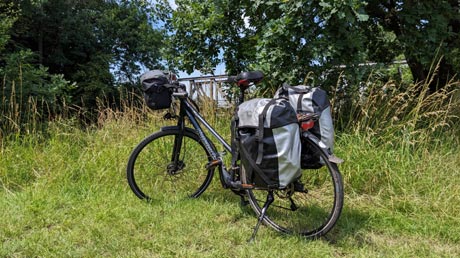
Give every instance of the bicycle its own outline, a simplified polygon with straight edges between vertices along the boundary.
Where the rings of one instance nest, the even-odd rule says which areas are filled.
[[[179,101],[179,115],[174,115],[168,112],[164,118],[177,120],[177,126],[166,126],[142,140],[134,149],[130,155],[127,167],[127,177],[129,185],[136,196],[147,201],[151,201],[162,195],[174,195],[179,198],[186,197],[197,198],[208,188],[217,168],[222,188],[231,190],[241,197],[242,203],[248,203],[258,216],[258,220],[251,239],[254,239],[261,222],[282,233],[299,234],[308,238],[315,238],[323,236],[333,228],[339,218],[343,204],[343,187],[342,178],[335,160],[326,149],[322,148],[319,140],[307,130],[303,131],[301,137],[310,147],[310,151],[321,158],[324,164],[321,168],[304,170],[301,178],[284,189],[260,189],[251,184],[245,174],[244,168],[239,166],[237,156],[243,153],[236,153],[230,144],[226,142],[212,126],[200,115],[198,107],[188,95],[184,86],[178,83],[166,85],[173,91],[172,96]],[[229,82],[235,82],[240,89],[237,105],[243,102],[245,97],[245,91],[251,86],[262,80],[263,76],[262,72],[243,72],[237,76],[229,78]],[[232,153],[233,159],[229,169],[224,165],[222,154],[204,132],[201,125],[222,145],[226,152]],[[311,125],[315,116],[307,116],[307,120]],[[193,128],[186,126],[186,117]]]

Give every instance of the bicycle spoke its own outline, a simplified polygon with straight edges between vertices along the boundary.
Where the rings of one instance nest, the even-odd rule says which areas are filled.
[[[268,225],[281,232],[302,234],[308,237],[315,237],[323,235],[331,229],[340,214],[343,199],[340,173],[338,172],[337,166],[326,162],[326,165],[318,169],[304,171],[300,181],[297,184],[298,191],[294,191],[296,184],[283,190],[275,191],[275,199],[273,203],[267,211],[264,222]],[[257,214],[260,214],[266,192],[263,190],[248,190],[248,195],[251,206],[253,207]],[[326,156],[323,152],[316,150],[324,160]],[[337,188],[339,193],[337,195]]]
[[[136,147],[131,156],[128,165],[127,171],[128,181],[132,190],[139,198],[146,199],[155,197],[157,199],[166,198],[172,194],[180,198],[189,196],[198,197],[207,187],[211,181],[214,170],[206,170],[203,164],[206,164],[209,159],[207,152],[199,141],[197,135],[186,131],[183,137],[180,152],[178,156],[180,159],[175,162],[171,160],[174,144],[174,140],[179,134],[178,130],[172,131],[161,131],[148,137]]]

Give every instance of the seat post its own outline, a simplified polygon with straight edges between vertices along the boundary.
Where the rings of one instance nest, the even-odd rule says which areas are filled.
[[[245,96],[245,92],[246,88],[240,87],[240,92],[237,105],[238,106],[242,103],[244,102]]]

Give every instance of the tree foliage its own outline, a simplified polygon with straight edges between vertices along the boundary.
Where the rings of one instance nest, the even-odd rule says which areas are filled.
[[[9,6],[2,2],[0,2],[0,54],[3,51],[10,38],[10,30],[16,19],[17,18],[15,14],[11,9],[10,6]]]
[[[62,74],[64,79],[75,84],[75,87],[68,88],[66,93],[71,99],[71,104],[93,108],[96,104],[96,97],[116,96],[116,86],[122,84],[136,84],[139,73],[146,67],[159,66],[161,53],[160,47],[163,34],[151,25],[154,18],[147,2],[139,0],[132,1],[124,0],[97,0],[93,1],[79,0],[72,1],[52,0],[7,0],[3,5],[17,14],[9,29],[9,34],[0,34],[6,37],[8,43],[4,45],[4,54],[0,62],[1,66],[7,66],[8,56],[15,53],[28,53],[27,63],[51,74]],[[30,80],[24,76],[23,81]]]
[[[233,74],[245,69],[262,69],[278,86],[281,81],[300,83],[311,71],[321,82],[331,78],[336,81],[339,73],[346,76],[348,84],[355,84],[367,77],[370,70],[366,63],[388,64],[404,53],[415,80],[424,80],[428,75],[432,63],[442,56],[442,65],[437,77],[440,82],[444,82],[453,76],[459,67],[459,14],[457,1],[407,1],[311,0],[269,1],[229,0],[218,1],[208,0],[176,0],[177,9],[173,10],[169,22],[172,33],[172,45],[174,50],[170,59],[180,68],[189,71],[196,70],[207,70],[221,62],[225,62],[228,72]]]
[[[405,56],[415,81],[423,81],[429,76],[431,65],[440,60],[441,64],[434,81],[430,86],[432,92],[439,86],[445,85],[460,69],[460,2],[454,0],[432,1],[396,1],[392,0],[380,1],[371,0],[366,6],[366,11],[372,18],[367,26],[374,28],[378,26],[388,32],[392,32],[396,37],[396,42],[395,46],[390,46],[385,49],[401,49]],[[398,53],[386,51],[388,58],[392,58]]]

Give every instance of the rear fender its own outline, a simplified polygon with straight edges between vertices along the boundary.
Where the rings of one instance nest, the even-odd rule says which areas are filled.
[[[302,137],[308,138],[309,139],[321,148],[322,151],[328,156],[328,160],[333,163],[338,164],[342,163],[345,161],[331,153],[330,149],[319,139],[313,134],[307,130],[307,131],[302,132]]]

